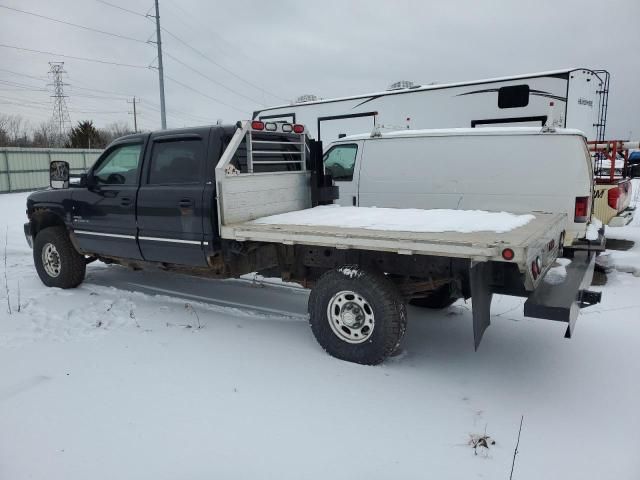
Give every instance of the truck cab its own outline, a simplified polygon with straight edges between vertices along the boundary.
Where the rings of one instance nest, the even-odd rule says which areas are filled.
[[[32,235],[49,222],[37,212],[42,209],[41,198],[50,204],[52,195],[65,197],[55,208],[58,217],[74,234],[74,242],[80,250],[101,256],[153,261],[203,267],[207,265],[207,253],[216,237],[211,227],[215,222],[216,208],[212,201],[214,188],[213,173],[215,161],[209,157],[216,152],[222,152],[233,132],[233,127],[220,127],[216,126],[164,131],[126,136],[118,139],[108,146],[92,167],[68,190],[38,192],[30,196],[27,207],[32,213]]]

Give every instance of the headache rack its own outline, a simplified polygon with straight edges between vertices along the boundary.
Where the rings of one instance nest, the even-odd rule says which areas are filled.
[[[217,164],[215,172],[219,227],[252,220],[264,216],[309,208],[313,205],[314,180],[312,181],[314,158],[322,154],[321,148],[308,138],[304,126],[284,123],[253,121],[238,122],[238,127]],[[309,144],[313,144],[313,156],[310,149]]]
[[[307,161],[308,151],[306,133],[303,126],[279,122],[244,121],[240,122],[237,130],[220,160],[218,166],[225,165],[230,173],[237,169],[237,174],[247,174],[286,171],[307,171]]]

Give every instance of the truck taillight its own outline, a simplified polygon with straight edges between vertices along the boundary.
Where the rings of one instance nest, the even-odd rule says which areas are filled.
[[[252,129],[255,130],[264,130],[265,126],[264,122],[260,121],[252,121],[251,126]]]
[[[621,194],[622,193],[620,187],[615,187],[608,190],[608,203],[609,207],[616,210],[616,212],[619,208],[619,205]]]
[[[575,209],[574,222],[579,223],[585,223],[588,221],[589,207],[589,203],[590,197],[576,197],[575,202]]]
[[[298,124],[294,124],[293,127],[293,132],[297,134],[301,134],[304,133],[305,128],[304,125]]]

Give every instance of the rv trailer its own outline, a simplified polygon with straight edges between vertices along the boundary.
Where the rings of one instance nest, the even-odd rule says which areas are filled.
[[[258,110],[252,115],[255,120],[279,121],[306,124],[312,136],[323,141],[325,145],[343,136],[370,132],[376,126],[384,130],[472,127],[523,126],[554,126],[578,129],[584,132],[589,140],[603,140],[605,136],[606,117],[610,74],[604,70],[593,70],[585,68],[572,68],[561,70],[466,82],[420,86],[399,82],[399,87],[380,92],[330,99],[315,100],[313,96],[301,97],[301,102]],[[554,118],[550,121],[551,111]]]

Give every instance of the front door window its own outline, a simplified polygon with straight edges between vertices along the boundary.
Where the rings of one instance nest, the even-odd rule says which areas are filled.
[[[349,181],[353,180],[353,176],[357,152],[357,144],[344,144],[335,146],[328,151],[324,156],[323,161],[326,172],[330,174],[335,181]]]

